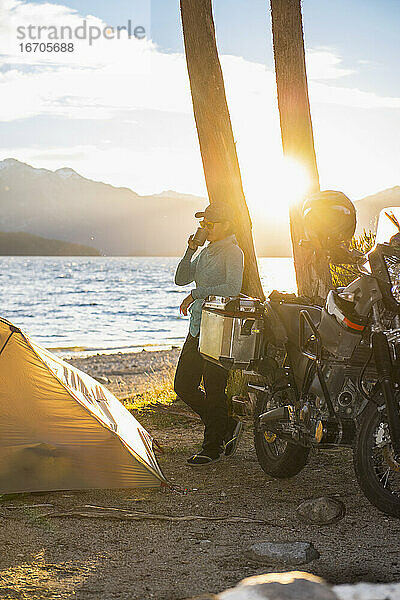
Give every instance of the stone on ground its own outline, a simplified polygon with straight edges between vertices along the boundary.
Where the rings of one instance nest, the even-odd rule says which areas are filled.
[[[357,583],[353,585],[347,584],[335,586],[334,590],[339,600],[400,600],[400,583],[386,584]]]
[[[252,545],[250,549],[250,557],[265,564],[286,564],[295,566],[298,565],[306,564],[320,557],[319,553],[311,543],[301,542],[263,542]]]
[[[345,506],[341,501],[325,496],[319,498],[308,500],[299,505],[297,512],[301,519],[304,521],[315,524],[326,525],[334,523],[343,518],[345,514]]]
[[[217,595],[207,594],[194,598],[190,600],[400,600],[400,583],[384,584],[359,583],[355,584],[344,584],[331,587],[322,579],[306,572],[292,571],[293,572],[272,573],[255,576],[244,579],[234,588],[229,589]]]
[[[273,573],[252,577],[245,579],[236,587],[225,591],[217,596],[217,600],[338,600],[337,597],[330,587],[321,579],[307,573],[293,571],[295,572],[277,573]]]

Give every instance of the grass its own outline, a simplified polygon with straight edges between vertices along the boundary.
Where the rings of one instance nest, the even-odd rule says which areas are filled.
[[[159,408],[166,408],[172,405],[176,397],[173,388],[173,379],[174,373],[172,367],[164,377],[149,376],[149,383],[144,392],[123,398],[123,403],[127,410],[137,415],[144,426],[147,426],[150,422],[154,426],[163,429],[176,425],[175,415],[170,415]]]
[[[241,370],[234,370],[229,373],[227,388],[226,391],[229,401],[235,396],[245,396],[247,392],[247,379]]]
[[[154,409],[157,405],[170,406],[176,398],[176,395],[173,389],[174,371],[172,365],[165,376],[159,377],[149,375],[149,384],[143,393],[126,397],[122,399],[124,405],[128,410],[141,411]]]
[[[173,387],[175,368],[171,365],[170,369],[162,377],[149,375],[149,383],[146,389],[143,393],[125,397],[122,401],[127,410],[137,415],[144,426],[150,424],[154,427],[161,429],[168,429],[174,427],[188,427],[192,426],[192,416],[188,410],[187,416],[182,410],[186,411],[186,405],[182,405],[177,399]],[[175,410],[173,410],[172,404],[177,405]]]
[[[178,400],[173,388],[175,369],[172,364],[166,374],[162,377],[149,375],[149,383],[144,392],[128,396],[122,399],[124,406],[130,411],[139,416],[141,421],[152,422],[153,425],[162,428],[177,426],[187,427],[192,425],[192,414],[185,404]],[[245,396],[247,388],[247,380],[241,371],[231,371],[228,378],[228,382],[226,391],[229,405],[231,405],[232,396]],[[174,411],[172,405],[176,405],[176,411]]]

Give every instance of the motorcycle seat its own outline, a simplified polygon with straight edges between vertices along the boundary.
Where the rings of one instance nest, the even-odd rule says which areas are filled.
[[[287,304],[283,303],[274,305],[274,307],[279,316],[282,323],[284,325],[289,342],[298,346],[299,344],[299,326],[300,312],[303,310],[307,310],[315,326],[318,326],[321,318],[322,311],[321,307],[296,304]]]

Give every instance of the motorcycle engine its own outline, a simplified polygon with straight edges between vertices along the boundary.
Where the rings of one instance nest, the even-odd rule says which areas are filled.
[[[332,404],[336,415],[341,419],[355,419],[361,412],[366,405],[367,401],[359,389],[359,382],[360,374],[364,371],[363,382],[364,388],[372,388],[373,385],[377,378],[375,367],[371,360],[371,354],[369,346],[364,346],[361,344],[355,351],[351,359],[345,364],[334,359],[326,361],[323,368],[323,372]],[[320,412],[322,418],[328,418],[329,414],[328,407],[317,376],[315,377],[310,390],[315,397],[315,404]]]

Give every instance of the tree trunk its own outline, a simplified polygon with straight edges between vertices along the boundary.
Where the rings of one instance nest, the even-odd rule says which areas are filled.
[[[272,16],[273,39],[279,110],[283,149],[285,156],[293,159],[304,167],[310,182],[307,195],[320,191],[319,178],[316,158],[308,92],[301,6],[301,0],[270,0]],[[316,253],[312,249],[298,245],[305,237],[302,223],[301,208],[302,202],[290,208],[290,221],[294,260],[299,294],[315,299],[324,299],[328,291],[332,286],[329,265],[325,257]]]
[[[252,225],[243,190],[242,181],[225,91],[223,76],[218,54],[213,17],[211,0],[180,0],[187,65],[190,82],[194,112],[209,199],[211,203],[216,201],[228,203],[231,208],[238,242],[245,255],[245,266],[242,292],[248,295],[264,299],[257,263],[252,233]]]

